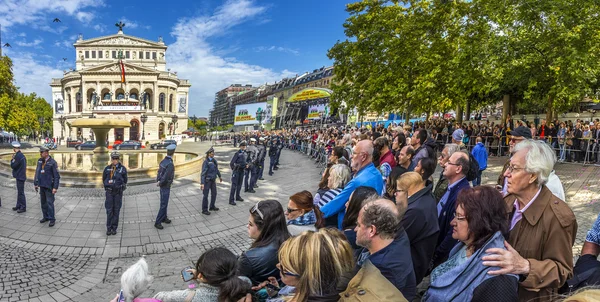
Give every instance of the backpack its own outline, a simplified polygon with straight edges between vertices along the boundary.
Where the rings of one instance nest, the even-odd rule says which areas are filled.
[[[467,172],[466,179],[469,181],[473,181],[477,176],[480,168],[478,163],[471,153],[469,153],[469,159],[470,167],[468,173]]]

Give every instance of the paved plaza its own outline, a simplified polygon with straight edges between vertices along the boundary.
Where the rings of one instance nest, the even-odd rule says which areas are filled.
[[[2,202],[0,209],[0,301],[109,301],[119,292],[121,273],[145,254],[154,280],[144,296],[149,297],[159,291],[186,288],[180,277],[180,270],[195,261],[204,250],[216,246],[225,246],[237,254],[248,248],[250,243],[246,230],[249,208],[261,199],[276,199],[285,204],[291,194],[304,189],[316,191],[320,170],[310,158],[300,153],[284,150],[281,157],[281,169],[273,176],[265,175],[255,194],[242,193],[245,200],[232,207],[228,203],[230,177],[229,160],[235,149],[230,146],[218,146],[216,152],[224,182],[218,184],[217,206],[221,209],[209,216],[201,215],[201,194],[198,174],[176,180],[171,191],[168,214],[173,223],[164,225],[166,229],[156,230],[153,225],[159,206],[159,191],[154,184],[129,187],[125,192],[117,236],[105,236],[104,190],[97,189],[60,188],[55,199],[57,225],[52,228],[40,223],[41,211],[38,198],[31,183],[26,183],[27,212],[20,214],[12,211],[16,197],[15,180],[0,178],[0,195]],[[569,164],[558,164],[556,168],[565,188],[569,204],[577,216],[579,227],[574,253],[579,254],[586,233],[600,210],[600,190],[598,183],[600,167]],[[483,183],[494,183],[505,159],[492,157],[483,176]],[[201,154],[209,148],[209,143],[182,143],[180,150],[193,150]]]

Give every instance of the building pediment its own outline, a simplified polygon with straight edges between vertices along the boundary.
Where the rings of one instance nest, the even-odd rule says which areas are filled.
[[[111,62],[111,63],[100,65],[96,65],[83,70],[79,70],[79,73],[83,74],[88,73],[112,73],[116,72],[121,73],[121,67],[119,62]],[[124,62],[123,64],[125,68],[125,73],[146,73],[159,74],[160,72],[156,70],[149,68],[127,63]]]
[[[164,43],[156,42],[122,34],[117,34],[115,35],[107,36],[86,40],[77,41],[74,45],[75,47],[84,46],[129,46],[150,47],[167,48]]]

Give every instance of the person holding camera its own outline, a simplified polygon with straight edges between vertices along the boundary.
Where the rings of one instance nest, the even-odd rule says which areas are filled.
[[[222,182],[222,178],[218,168],[218,164],[216,159],[214,159],[214,149],[211,147],[206,153],[207,155],[205,161],[203,162],[201,174],[201,188],[203,192],[202,209],[202,214],[206,215],[210,215],[209,208],[211,212],[212,211],[220,211],[215,205],[217,191],[216,190],[216,181],[217,175],[221,183]],[[211,196],[210,209],[208,203],[208,194],[210,190]]]
[[[122,204],[123,192],[126,188],[126,185],[128,181],[127,170],[120,162],[120,155],[117,151],[111,154],[111,164],[106,166],[103,172],[103,183],[105,191],[105,205],[107,216],[107,220],[106,224],[107,230],[106,235],[116,235],[116,231],[118,226],[119,215]]]
[[[195,264],[194,268],[190,267],[186,268],[182,271],[182,279],[187,282],[192,280],[195,287],[190,289],[161,292],[157,293],[153,298],[164,302],[201,302],[234,301],[246,301],[247,294],[251,293],[251,282],[247,277],[238,276],[237,271],[238,267],[237,258],[232,252],[225,248],[221,247],[217,247],[209,250],[202,254]]]

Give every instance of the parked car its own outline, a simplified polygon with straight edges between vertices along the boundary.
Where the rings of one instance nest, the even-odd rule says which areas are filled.
[[[151,144],[150,147],[152,149],[163,149],[172,144],[178,145],[176,144],[178,143],[174,140],[165,140],[159,143]]]
[[[96,141],[86,141],[86,142],[76,145],[75,148],[77,150],[92,150],[96,148]]]
[[[83,143],[83,141],[81,140],[76,140],[70,139],[68,138],[66,142],[67,146],[67,148],[71,148]]]
[[[118,150],[123,150],[128,149],[137,150],[141,149],[141,143],[137,141],[125,141],[120,144],[117,144],[113,145],[113,149]]]

